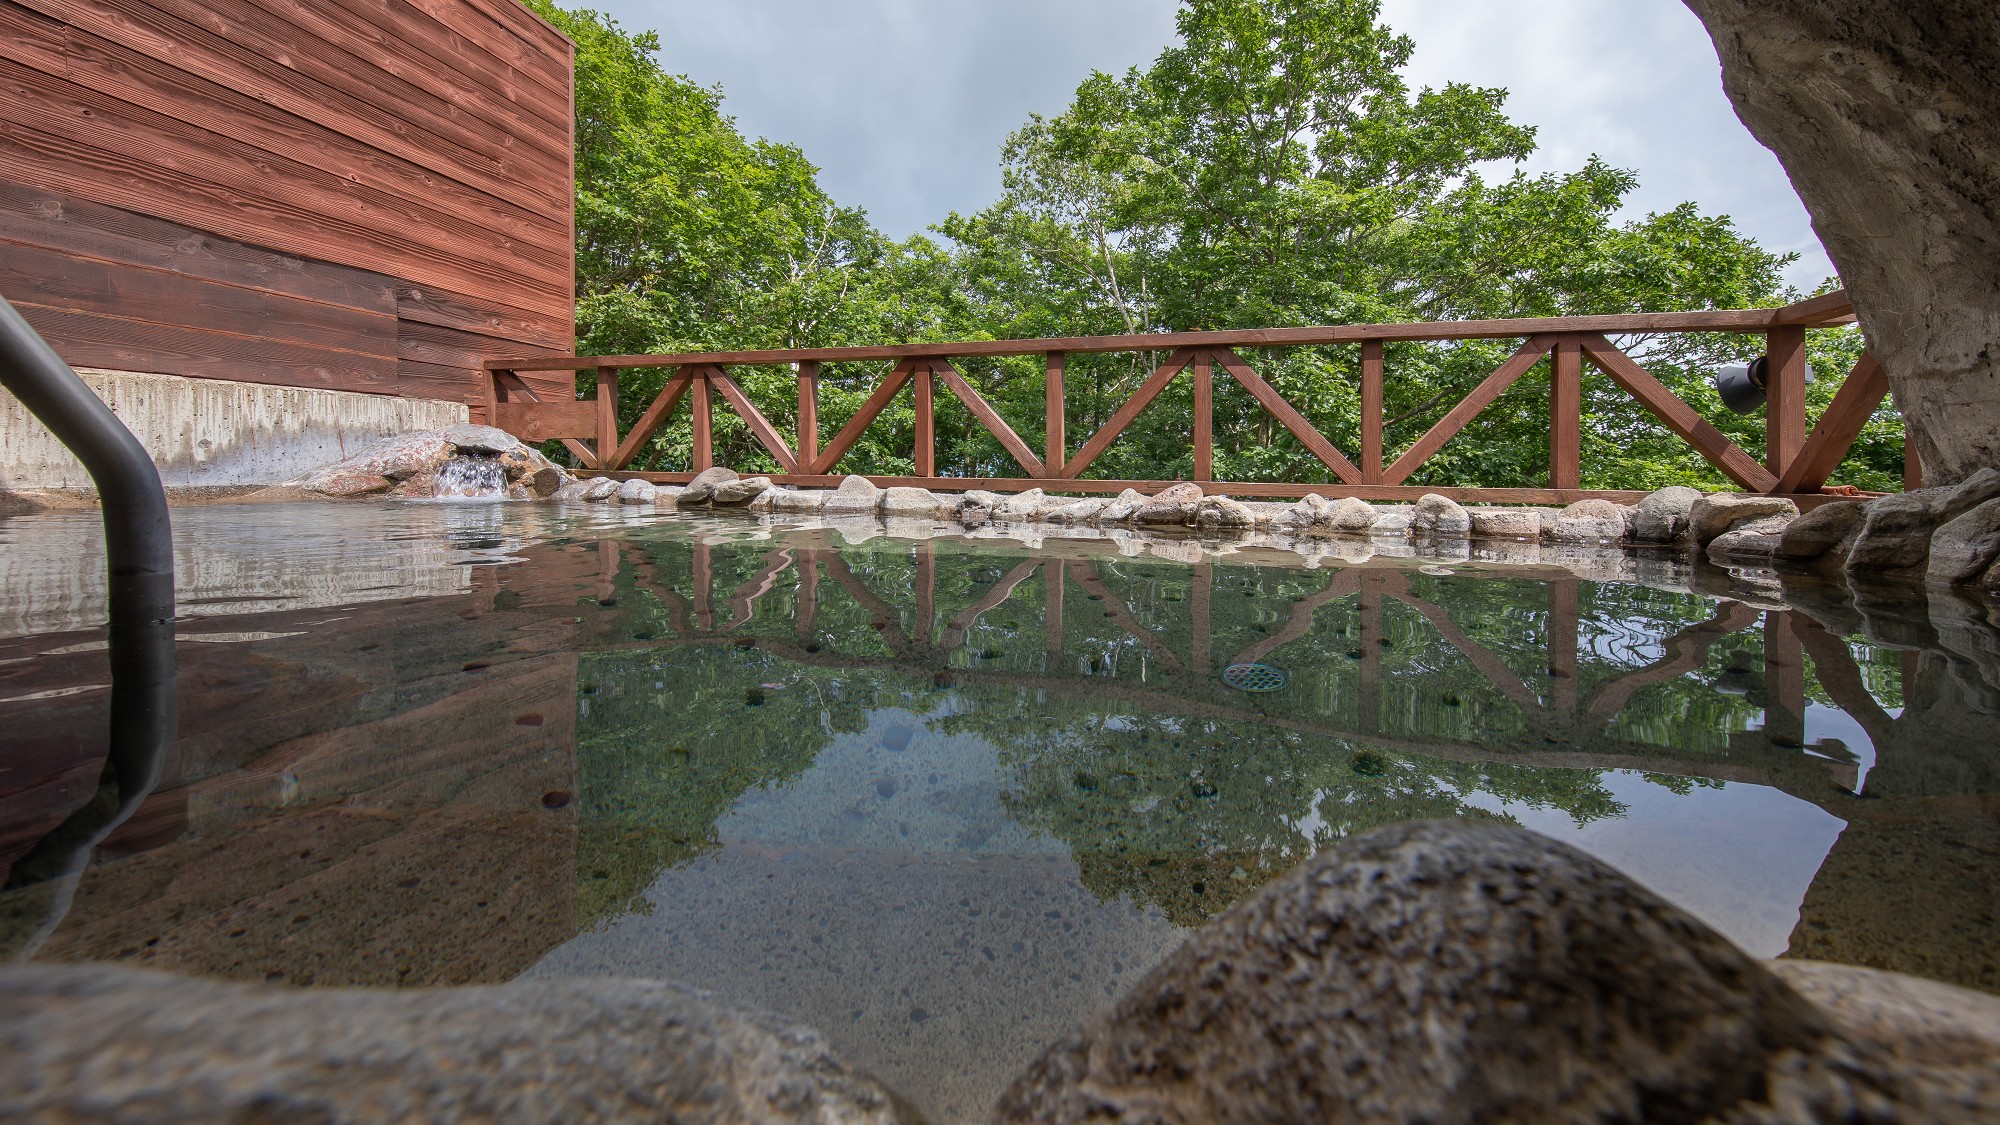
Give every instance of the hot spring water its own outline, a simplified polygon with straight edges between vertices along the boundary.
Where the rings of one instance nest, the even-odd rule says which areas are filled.
[[[461,453],[450,458],[436,471],[434,495],[440,498],[473,498],[504,497],[506,493],[506,481],[503,466],[497,457]]]

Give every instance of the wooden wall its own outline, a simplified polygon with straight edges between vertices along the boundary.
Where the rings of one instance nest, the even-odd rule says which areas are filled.
[[[0,289],[73,365],[483,402],[475,368],[482,358],[573,348],[572,43],[514,0],[0,0]]]

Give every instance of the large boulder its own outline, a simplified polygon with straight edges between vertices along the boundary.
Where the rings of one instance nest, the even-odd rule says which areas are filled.
[[[1470,535],[1483,539],[1537,540],[1541,535],[1542,525],[1540,514],[1535,509],[1518,507],[1475,506],[1466,508],[1470,523]]]
[[[1934,584],[1956,585],[1977,580],[2000,558],[2000,499],[1987,501],[1939,527],[1932,537],[1927,568],[1927,580]]]
[[[503,454],[523,446],[523,442],[515,436],[495,427],[470,423],[461,423],[445,427],[440,433],[441,438],[461,452],[476,453]]]
[[[0,1119],[48,1121],[256,1122],[489,1121],[540,1122],[888,1123],[915,1119],[889,1091],[844,1064],[816,1032],[757,1013],[735,1010],[677,984],[639,980],[558,979],[440,990],[300,989],[199,980],[122,967],[50,965],[0,969]]]
[[[1113,499],[1102,497],[1090,497],[1063,504],[1045,513],[1044,521],[1052,524],[1073,526],[1094,524],[1102,512],[1113,503]]]
[[[1274,522],[1273,526],[1275,530],[1292,534],[1309,534],[1319,528],[1331,529],[1335,505],[1322,496],[1309,493],[1287,508]]]
[[[855,475],[844,477],[839,487],[827,496],[821,507],[822,514],[829,516],[873,515],[878,513],[882,500],[882,490],[866,477]]]
[[[745,506],[767,489],[773,487],[769,477],[757,476],[746,478],[739,477],[716,485],[710,501],[717,506]]]
[[[738,474],[726,467],[714,466],[698,473],[688,484],[678,499],[678,503],[684,506],[691,506],[711,502],[719,485],[738,478]]]
[[[433,472],[453,454],[452,444],[446,440],[445,431],[431,430],[392,435],[371,442],[351,456],[335,464],[316,470],[300,479],[299,486],[305,492],[329,496],[353,496],[385,491],[394,485]]]
[[[1255,527],[1256,521],[1253,512],[1241,502],[1226,496],[1212,495],[1205,496],[1197,503],[1195,517],[1196,526],[1204,530],[1247,530]]]
[[[1000,495],[986,490],[969,490],[959,496],[953,510],[953,518],[969,527],[977,527],[990,521],[993,509],[1004,499]]]
[[[2000,470],[1985,467],[1954,486],[1931,488],[1876,498],[1866,504],[1863,523],[1848,554],[1846,565],[1849,572],[1884,571],[1918,571],[1926,567],[1932,537],[1938,528],[2000,495]]]
[[[1341,1121],[1362,1123],[1516,1121],[1562,1125],[1645,1120],[1728,1123],[1973,1121],[2000,1110],[1992,1054],[1962,1049],[2000,1004],[1972,999],[1939,1011],[1961,1031],[1932,1037],[1961,1049],[1906,1062],[1871,1043],[1697,920],[1581,851],[1517,828],[1481,821],[1433,821],[1380,828],[1315,855],[1197,933],[1101,1015],[1048,1049],[1004,1095],[996,1117],[1005,1122]]]
[[[1023,492],[1007,497],[991,509],[990,517],[994,522],[1005,523],[1033,522],[1039,518],[1047,498],[1042,488],[1033,488]]]
[[[1378,514],[1374,506],[1356,497],[1343,497],[1333,502],[1324,522],[1329,527],[1338,532],[1353,534],[1366,534],[1376,521]]]
[[[657,488],[652,483],[641,479],[631,479],[623,482],[618,488],[617,497],[620,503],[630,505],[651,505],[656,501]]]
[[[1190,482],[1181,482],[1170,486],[1157,493],[1138,509],[1133,518],[1140,526],[1188,526],[1193,524],[1197,506],[1203,495],[1201,485]]]
[[[919,519],[932,519],[938,517],[943,511],[944,506],[935,494],[926,489],[911,487],[892,487],[885,490],[882,502],[882,514],[888,518]]]
[[[1466,510],[1455,502],[1439,494],[1424,494],[1416,503],[1409,526],[1413,534],[1442,538],[1466,538],[1471,532],[1471,519]]]
[[[1630,535],[1632,543],[1650,545],[1674,545],[1689,537],[1692,508],[1702,495],[1698,490],[1683,486],[1668,486],[1645,496],[1637,506],[1631,522]]]
[[[1770,562],[1779,549],[1792,517],[1778,514],[1734,525],[1730,530],[1710,541],[1706,549],[1707,558],[1718,565],[1753,563],[1761,564]]]
[[[1834,502],[1820,505],[1804,513],[1788,525],[1776,554],[1778,558],[1798,562],[1806,562],[1820,558],[1852,537],[1860,526],[1864,513],[1863,505],[1855,502]]]
[[[1378,507],[1375,521],[1369,529],[1369,536],[1374,539],[1406,539],[1412,529],[1414,518],[1414,508],[1406,505]]]
[[[817,514],[821,509],[829,493],[823,490],[799,490],[774,488],[760,495],[758,500],[768,502],[768,510],[774,513],[797,514]]]
[[[1689,515],[1689,534],[1696,546],[1704,546],[1737,524],[1776,515],[1796,516],[1799,510],[1791,499],[1734,493],[1703,494],[1692,506]]]
[[[598,477],[587,480],[587,487],[582,490],[578,499],[588,502],[604,502],[619,498],[621,491],[621,481],[606,477]]]
[[[1102,526],[1129,524],[1150,499],[1135,489],[1126,488],[1097,514],[1097,522]]]
[[[1626,531],[1625,510],[1619,505],[1603,499],[1587,499],[1570,504],[1561,510],[1543,532],[1544,539],[1557,544],[1601,544],[1622,542]]]
[[[1929,480],[1950,484],[2000,460],[2000,243],[2000,16],[1991,0],[1686,0],[1707,27],[1721,61],[1724,86],[1744,123],[1781,160],[1854,304],[1873,355],[1882,363]]]
[[[341,498],[379,493],[394,488],[395,482],[386,477],[342,464],[317,470],[300,480],[301,491],[330,497]]]

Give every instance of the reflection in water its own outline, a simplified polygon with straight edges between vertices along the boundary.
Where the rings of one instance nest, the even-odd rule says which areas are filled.
[[[189,510],[210,567],[201,590],[233,620],[189,622],[181,647],[182,734],[158,791],[102,850],[43,958],[111,958],[240,979],[412,986],[579,972],[669,976],[805,1020],[944,1119],[980,1115],[1004,1079],[1051,1037],[1090,1014],[1198,925],[1317,848],[1370,827],[1416,816],[1504,817],[1579,843],[1695,911],[1754,952],[1858,961],[2000,990],[1989,942],[2000,875],[1991,629],[1798,591],[1791,608],[1699,593],[1685,585],[1582,581],[1559,571],[1436,574],[1405,564],[1309,569],[1278,555],[1180,562],[1132,555],[1102,542],[839,541],[826,531],[527,505]],[[61,520],[0,523],[0,541],[40,544],[0,607],[16,634],[0,643],[0,864],[11,863],[91,791],[101,757],[102,660],[86,591],[65,593]],[[1246,694],[1222,682],[1223,667],[1253,661],[1289,674],[1282,691]]]

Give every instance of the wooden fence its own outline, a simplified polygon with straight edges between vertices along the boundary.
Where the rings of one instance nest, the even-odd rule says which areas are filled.
[[[1565,503],[1592,496],[1628,499],[1641,494],[1581,489],[1582,370],[1586,360],[1741,488],[1752,493],[1816,497],[1889,390],[1881,367],[1865,353],[1810,434],[1805,427],[1806,330],[1852,322],[1853,310],[1843,293],[1835,293],[1783,308],[921,344],[862,347],[498,360],[489,362],[488,417],[496,425],[531,441],[561,439],[589,471],[677,483],[714,464],[714,405],[724,401],[779,466],[778,483],[830,487],[843,478],[832,470],[907,387],[915,413],[911,476],[870,476],[879,485],[1114,493],[1130,487],[1154,491],[1169,481],[1087,478],[1086,472],[1175,378],[1193,380],[1192,477],[1212,491],[1252,497],[1353,496],[1376,500],[1410,499],[1425,492],[1496,502]],[[1761,464],[1610,340],[1615,334],[1716,333],[1763,334],[1767,353],[1767,458]],[[1443,445],[1544,357],[1551,358],[1550,469],[1547,488],[1413,487],[1405,482]],[[1391,460],[1384,449],[1384,343],[1513,339],[1525,341],[1423,435]],[[1360,349],[1359,448],[1352,457],[1338,448],[1236,350],[1359,343]],[[1239,384],[1337,479],[1337,483],[1231,482],[1214,480],[1214,387],[1218,371]],[[1065,434],[1064,357],[1076,354],[1145,351],[1168,354],[1131,397],[1073,451]],[[1047,373],[1043,449],[1033,449],[954,366],[953,359],[1041,356]],[[1021,467],[1019,477],[941,477],[936,474],[935,400],[942,385]],[[822,363],[883,360],[893,364],[853,416],[824,443],[817,413]],[[797,432],[782,433],[727,371],[732,366],[793,365],[797,379]],[[685,400],[692,410],[690,472],[625,471]],[[621,434],[617,398],[621,371],[670,368],[665,386],[628,431]],[[523,373],[594,370],[597,391],[591,400],[542,401],[523,379]]]

